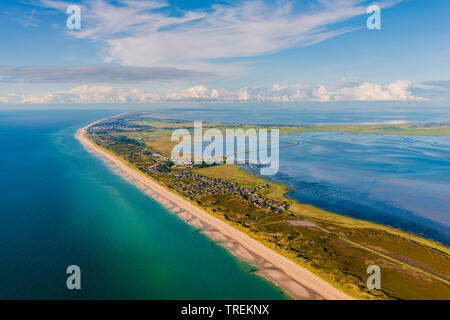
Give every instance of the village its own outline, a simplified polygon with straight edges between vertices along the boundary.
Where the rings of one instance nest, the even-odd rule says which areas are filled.
[[[268,183],[254,188],[247,187],[237,183],[222,179],[195,174],[190,171],[171,171],[163,170],[164,166],[158,163],[148,167],[155,173],[168,175],[176,178],[175,182],[170,186],[191,200],[197,199],[201,196],[226,195],[231,195],[248,201],[258,208],[273,211],[277,213],[281,213],[287,210],[288,205],[286,202],[269,199],[262,196],[258,191],[264,190],[269,188]]]
[[[278,213],[281,213],[287,210],[288,206],[287,202],[273,200],[264,197],[260,192],[269,188],[268,184],[261,185],[257,187],[248,187],[234,182],[219,178],[210,177],[194,173],[191,170],[211,165],[204,163],[200,164],[186,163],[174,164],[170,158],[156,152],[147,152],[148,158],[155,162],[140,169],[147,174],[153,175],[158,179],[162,177],[168,177],[170,182],[169,187],[176,190],[191,201],[196,201],[201,197],[219,195],[230,195],[249,202],[257,208]],[[126,121],[120,119],[112,119],[92,126],[88,129],[90,134],[107,134],[121,132],[136,132],[149,129],[148,127],[136,125],[130,121]],[[123,137],[119,142],[136,145],[140,143],[136,140]],[[140,151],[141,157],[145,148],[140,147]]]

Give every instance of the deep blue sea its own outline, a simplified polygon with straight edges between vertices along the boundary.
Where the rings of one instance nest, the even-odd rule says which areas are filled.
[[[95,299],[284,299],[283,294],[276,287],[251,273],[250,266],[237,260],[224,249],[168,212],[155,201],[143,195],[138,189],[110,171],[102,162],[83,149],[74,136],[76,129],[97,120],[120,112],[106,111],[0,111],[0,299],[28,299],[45,298],[68,299],[76,298]],[[70,265],[78,265],[81,269],[81,291],[69,291],[66,287],[66,268]]]

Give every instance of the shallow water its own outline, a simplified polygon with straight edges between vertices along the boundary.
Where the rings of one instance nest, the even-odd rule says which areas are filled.
[[[305,203],[312,204],[326,210],[347,215],[353,217],[393,226],[437,240],[450,245],[450,137],[408,136],[372,134],[310,133],[299,133],[285,136],[281,138],[298,141],[299,145],[289,148],[280,149],[280,171],[273,178],[292,187],[291,197]]]
[[[368,108],[360,108],[344,110],[337,108],[322,108],[318,106],[307,108],[303,108],[293,105],[254,105],[250,104],[232,105],[233,104],[221,105],[219,104],[190,108],[185,107],[181,108],[165,108],[155,107],[149,110],[141,110],[148,111],[153,117],[164,117],[173,119],[235,123],[260,124],[268,124],[291,125],[303,124],[372,123],[400,124],[405,123],[417,123],[450,122],[450,114],[447,110],[428,108],[426,113],[422,109],[408,108],[390,108],[384,111],[377,111],[365,110]]]

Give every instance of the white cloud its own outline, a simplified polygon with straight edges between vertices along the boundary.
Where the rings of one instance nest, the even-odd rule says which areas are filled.
[[[335,100],[345,100],[368,101],[402,101],[423,100],[427,99],[419,97],[413,95],[410,90],[412,83],[411,81],[398,80],[398,81],[383,84],[377,83],[365,82],[355,87],[343,88],[334,93],[335,95]]]
[[[74,104],[91,103],[149,103],[161,100],[158,94],[147,93],[138,89],[125,90],[108,86],[93,86],[91,87],[84,85],[82,86],[78,86],[72,89],[39,94],[11,94],[5,97],[0,97],[0,101],[5,100],[9,103],[22,103],[39,104],[62,103]]]
[[[428,101],[426,97],[416,95],[411,91],[415,88],[412,82],[402,80],[386,83],[362,82],[354,80],[323,85],[313,85],[303,84],[283,85],[275,84],[270,88],[250,87],[233,90],[210,88],[200,85],[183,90],[160,93],[153,93],[138,89],[124,89],[108,86],[78,86],[72,89],[38,94],[11,94],[7,96],[0,96],[0,103],[28,103],[32,104],[61,103],[147,103],[170,101],[194,101],[217,102],[303,102],[307,101],[318,102],[349,101]]]
[[[262,88],[247,88],[249,96],[247,100],[257,101],[262,102],[266,101],[283,102],[295,102],[310,101],[321,102],[344,101],[425,101],[427,99],[412,93],[415,88],[412,82],[402,80],[386,83],[362,82],[356,79],[344,80],[336,83],[316,85],[302,84],[285,85],[275,84],[270,89]]]
[[[149,0],[145,1],[119,0],[120,5],[114,5],[105,0],[83,0],[82,5],[83,24],[81,32],[69,32],[72,36],[91,39],[102,44],[105,62],[117,62],[126,66],[173,67],[222,72],[233,70],[228,65],[225,69],[223,64],[213,63],[212,59],[243,57],[251,57],[300,45],[313,44],[354,29],[336,27],[336,24],[366,13],[367,0],[342,0],[338,2],[325,0],[303,2],[300,11],[294,1],[281,1],[249,0],[232,4],[213,4],[210,8],[182,11],[175,8],[165,1]],[[42,6],[63,10],[67,9],[68,2],[52,0],[41,0]],[[379,3],[383,7],[391,6],[402,0],[389,0]]]
[[[199,85],[194,87],[187,89],[183,91],[173,92],[169,93],[165,98],[167,100],[198,100],[217,99],[218,95],[217,91],[215,90],[210,90],[204,86],[203,85]]]

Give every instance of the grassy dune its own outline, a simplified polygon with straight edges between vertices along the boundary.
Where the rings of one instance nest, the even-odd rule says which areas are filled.
[[[268,184],[268,188],[256,190],[265,198],[286,202],[289,208],[282,213],[255,206],[247,199],[231,194],[210,194],[198,192],[188,198],[186,192],[195,187],[195,181],[188,177],[181,179],[166,173],[151,172],[146,169],[150,164],[163,163],[160,159],[152,157],[152,153],[159,153],[169,157],[174,143],[169,140],[173,129],[182,127],[192,129],[192,122],[175,121],[164,119],[152,119],[129,116],[126,120],[141,127],[138,132],[112,132],[89,135],[90,139],[174,192],[188,199],[211,214],[227,222],[301,265],[309,269],[352,296],[362,299],[450,299],[450,249],[441,244],[397,229],[347,217],[322,210],[313,206],[302,204],[285,196],[288,190],[286,186],[265,180],[247,172],[237,165],[219,165],[202,168],[179,169],[169,168],[169,172],[189,171],[195,175],[216,178],[253,188]],[[427,134],[436,133],[448,135],[450,126],[445,125],[398,125],[391,129],[375,125],[359,126],[324,126],[282,127],[281,133],[313,131],[337,131],[357,133],[387,133],[391,130],[396,133],[407,134]],[[365,269],[372,264],[380,266],[382,273],[382,290],[368,290],[365,282],[368,276]],[[237,125],[204,124],[204,128],[218,126],[223,130]],[[309,221],[308,226],[293,225],[292,221]]]
[[[324,246],[326,244],[316,239],[325,232],[329,233],[332,240],[326,245],[337,254],[332,262],[326,263],[335,266],[355,264],[352,259],[358,257],[357,261],[363,265],[367,265],[371,261],[389,270],[390,274],[394,273],[399,277],[410,282],[407,286],[398,288],[392,292],[385,292],[392,296],[399,296],[406,293],[405,289],[416,282],[421,283],[416,279],[423,277],[429,280],[434,279],[436,287],[443,286],[444,292],[448,292],[448,284],[439,282],[440,277],[449,280],[450,262],[449,256],[450,250],[439,243],[400,231],[400,230],[327,212],[309,205],[301,204],[294,200],[286,198],[284,194],[287,188],[279,184],[269,182],[270,188],[263,191],[264,196],[278,200],[290,202],[289,210],[294,216],[314,223],[322,228],[318,230],[310,230],[315,228],[297,227],[293,229],[302,229],[303,236],[309,235],[315,241],[307,243],[310,245],[318,241]],[[229,165],[222,165],[205,168],[195,169],[195,173],[212,177],[225,179],[249,186],[256,186],[268,183],[265,180],[249,173],[237,166]],[[271,226],[275,226],[280,230],[280,234],[288,234],[293,227],[288,226],[283,218],[270,221]],[[383,281],[386,286],[392,287],[399,278],[389,277]],[[409,267],[410,264],[439,277],[434,278]],[[289,249],[286,254],[291,255],[289,251],[296,247],[295,242],[283,239]],[[351,241],[375,251],[361,250],[366,248],[355,248]],[[321,261],[322,267],[314,271],[323,272],[323,262],[320,255],[315,257]],[[313,252],[308,252],[307,256],[314,256]],[[358,271],[359,275],[363,277],[362,269]],[[394,258],[388,261],[384,256]],[[334,278],[334,282],[343,280]],[[359,269],[354,266],[354,273]],[[312,261],[309,266],[314,268]],[[364,252],[363,256],[358,254]],[[342,240],[349,240],[349,243]]]

